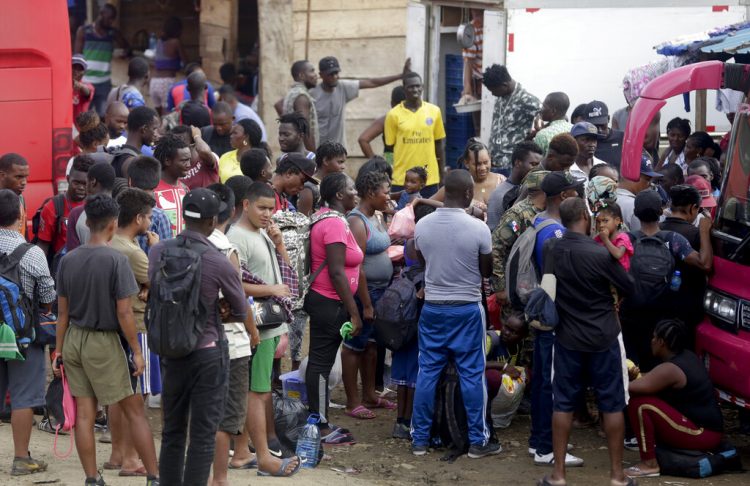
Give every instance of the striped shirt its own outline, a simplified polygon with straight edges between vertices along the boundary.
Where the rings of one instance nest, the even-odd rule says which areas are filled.
[[[84,38],[83,55],[87,61],[88,65],[83,81],[94,84],[100,84],[111,80],[111,61],[113,56],[114,44],[114,30],[109,28],[103,37],[96,34],[94,25],[88,25],[84,27]]]
[[[474,43],[471,47],[463,49],[463,58],[466,60],[472,60],[472,76],[476,79],[481,79],[483,75],[482,71],[483,49],[483,23],[479,20],[473,20],[472,25],[474,29]]]
[[[46,257],[39,247],[34,246],[28,250],[19,263],[21,285],[27,297],[33,300],[35,295],[43,305],[52,302],[56,299],[54,283],[49,270]],[[6,254],[10,254],[20,245],[25,243],[25,239],[17,231],[4,229],[0,229],[0,253]]]

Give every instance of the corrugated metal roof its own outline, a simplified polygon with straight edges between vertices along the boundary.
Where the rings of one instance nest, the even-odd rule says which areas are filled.
[[[701,47],[700,51],[704,53],[710,53],[715,54],[720,53],[733,54],[750,52],[750,27],[724,36],[717,42]]]

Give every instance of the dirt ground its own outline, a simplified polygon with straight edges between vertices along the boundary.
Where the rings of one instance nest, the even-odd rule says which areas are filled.
[[[408,442],[390,438],[390,431],[395,418],[395,412],[378,410],[378,418],[370,421],[359,421],[345,416],[341,410],[333,410],[332,421],[350,429],[359,442],[353,446],[326,449],[329,457],[315,470],[304,469],[295,478],[296,484],[335,486],[343,485],[450,484],[459,483],[469,485],[525,484],[530,485],[551,469],[535,466],[525,452],[530,421],[528,416],[517,417],[511,427],[498,432],[503,448],[501,455],[473,461],[465,455],[452,464],[440,461],[442,453],[437,451],[420,458],[410,455]],[[18,479],[9,477],[13,449],[10,424],[5,423],[0,428],[0,485],[56,484],[61,485],[74,485],[83,483],[83,475],[75,451],[66,459],[55,459],[52,449],[54,436],[34,429],[31,443],[31,454],[50,463],[49,471]],[[575,447],[574,453],[586,461],[583,467],[569,470],[569,484],[589,486],[608,485],[608,458],[604,440],[598,436],[595,429],[575,430],[571,440]],[[651,486],[733,485],[750,484],[750,473],[718,476],[701,481],[666,477],[640,480],[642,485]],[[727,412],[730,439],[740,448],[745,465],[750,464],[750,437],[737,433],[736,413]],[[230,471],[230,483],[238,485],[285,482],[275,478],[257,478],[255,471]],[[145,479],[119,478],[112,471],[106,471],[103,476],[109,485],[142,485]],[[160,429],[160,410],[150,409],[149,414],[156,438]],[[97,444],[99,464],[107,460],[110,448],[108,444]],[[65,451],[69,443],[69,436],[61,436],[58,441],[59,451]],[[625,460],[628,465],[637,461],[638,453],[625,451]],[[343,392],[337,390],[333,399],[342,402]]]

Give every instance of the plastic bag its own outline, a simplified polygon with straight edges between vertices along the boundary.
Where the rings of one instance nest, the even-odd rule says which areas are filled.
[[[491,404],[491,415],[494,428],[506,428],[510,426],[512,419],[521,403],[527,381],[524,368],[518,368],[521,372],[521,377],[516,380],[511,379],[506,373],[502,377],[502,384],[498,394]]]
[[[339,349],[333,367],[329,375],[328,386],[330,392],[343,381],[342,374],[341,352]],[[308,362],[308,357],[306,356],[300,364],[299,371],[299,379],[304,382],[306,374],[306,369]]]
[[[406,239],[413,238],[415,230],[415,217],[413,207],[409,205],[395,213],[389,228],[388,233],[391,238],[399,238]]]
[[[273,399],[274,419],[276,434],[281,444],[284,458],[295,454],[297,441],[306,424],[309,413],[306,407],[300,400],[288,398],[285,398],[277,393],[273,393]]]

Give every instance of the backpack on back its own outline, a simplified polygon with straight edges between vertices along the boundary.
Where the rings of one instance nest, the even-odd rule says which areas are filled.
[[[309,269],[306,270],[308,263],[310,226],[310,218],[299,212],[293,211],[278,211],[272,216],[272,220],[279,228],[282,233],[284,244],[289,258],[290,266],[297,274],[298,282],[303,283],[305,276],[309,273]],[[299,297],[294,301],[293,310],[298,310],[302,308],[307,289],[306,285],[299,285]]]
[[[469,447],[468,428],[468,422],[461,391],[457,369],[453,361],[449,360],[442,373],[437,388],[434,406],[432,429],[433,441],[437,441],[443,446],[449,449],[444,459],[451,462],[468,451]]]
[[[411,269],[404,272],[386,288],[381,298],[375,305],[375,317],[374,328],[377,342],[383,345],[392,351],[397,351],[412,343],[417,336],[418,323],[420,307],[417,297],[417,287],[424,282],[424,271],[420,269]]]
[[[200,294],[202,267],[202,254],[210,248],[202,243],[180,235],[166,242],[159,259],[156,277],[152,282],[145,314],[149,348],[161,357],[172,358],[181,358],[191,353],[195,348],[205,328],[208,311],[200,299]]]
[[[530,295],[538,287],[541,280],[541,269],[538,269],[534,258],[534,251],[538,233],[546,227],[557,223],[554,219],[550,218],[543,221],[537,226],[530,226],[516,241],[510,251],[507,262],[506,281],[506,288],[509,300],[515,308],[523,309],[527,303]]]
[[[22,243],[13,252],[0,255],[0,320],[8,325],[14,332],[18,347],[21,352],[34,340],[35,317],[36,303],[26,295],[22,286],[20,271],[20,261],[24,256],[34,245],[27,243]]]
[[[667,245],[666,232],[661,231],[651,237],[639,232],[634,235],[634,253],[630,260],[631,264],[630,272],[636,283],[636,290],[634,294],[629,300],[631,306],[642,306],[654,303],[660,297],[669,289],[671,279],[675,266],[675,260]]]

